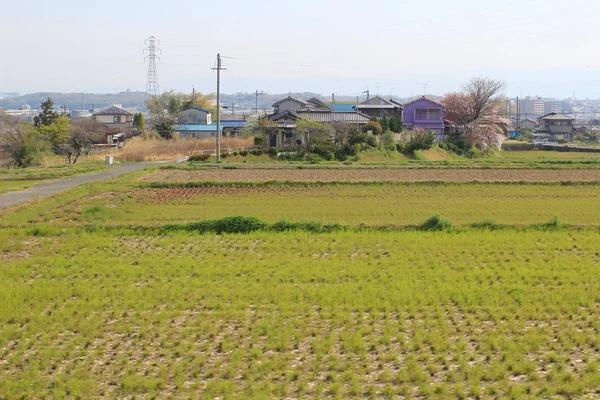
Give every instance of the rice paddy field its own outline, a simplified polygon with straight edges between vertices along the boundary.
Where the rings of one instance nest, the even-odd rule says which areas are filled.
[[[452,179],[453,169],[417,180],[388,170],[335,170],[332,178],[320,170],[266,169],[154,169],[88,185],[0,212],[0,399],[45,398],[121,398],[125,399],[200,398],[238,399],[353,398],[367,399],[600,398],[600,186],[593,170],[546,171],[555,178],[541,181],[527,171],[511,180],[479,172],[471,179]],[[259,229],[243,233],[201,233],[188,223],[241,215],[256,217],[265,222]],[[437,212],[453,222],[430,229],[421,223]]]

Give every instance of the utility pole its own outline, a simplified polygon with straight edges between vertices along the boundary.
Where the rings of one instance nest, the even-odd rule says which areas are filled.
[[[335,93],[332,93],[332,112],[335,112]]]
[[[366,93],[367,95],[367,102],[370,98],[370,92],[368,88],[366,91],[365,91],[361,93]]]
[[[222,69],[220,52],[217,56],[217,67],[212,69],[217,71],[217,107],[216,114],[217,118],[216,123],[216,161],[220,163],[220,141],[221,137],[220,126],[220,107],[221,109],[220,100],[220,73]]]
[[[520,104],[519,97],[517,97],[517,103],[516,101],[517,111],[517,129],[519,132],[521,127],[520,114]]]
[[[231,112],[232,116],[234,113],[234,103],[232,100]]]
[[[258,96],[259,94],[263,95],[262,99],[264,99],[264,91],[260,91],[256,90],[255,97],[255,111],[257,115],[258,113]]]
[[[195,105],[195,87],[193,87],[192,96],[191,102],[191,106],[194,107]]]

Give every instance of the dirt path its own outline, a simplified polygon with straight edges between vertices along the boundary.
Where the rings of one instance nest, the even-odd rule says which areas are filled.
[[[127,164],[117,168],[92,174],[84,175],[58,181],[40,184],[25,190],[10,192],[0,195],[0,210],[11,206],[25,202],[36,197],[43,197],[51,195],[61,191],[69,189],[82,184],[113,178],[129,172],[135,171],[155,165],[157,163],[135,163],[131,164]]]

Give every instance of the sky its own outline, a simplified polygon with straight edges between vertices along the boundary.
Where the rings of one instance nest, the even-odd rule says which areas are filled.
[[[222,93],[265,91],[269,93],[306,92],[355,96],[368,89],[371,94],[404,97],[426,93],[439,95],[457,90],[472,76],[482,76],[507,81],[506,95],[600,99],[600,56],[596,43],[600,2],[596,0],[505,0],[501,2],[466,0],[389,0],[367,1],[345,0],[307,0],[292,2],[265,0],[194,1],[182,0],[175,2],[144,0],[87,2],[63,0],[59,3],[36,0],[3,0],[0,15],[0,92],[120,92],[128,89],[145,91],[148,66],[142,53],[146,37],[154,36],[160,40],[161,58],[157,66],[160,90],[216,92],[215,62],[217,52],[229,58],[223,58]]]

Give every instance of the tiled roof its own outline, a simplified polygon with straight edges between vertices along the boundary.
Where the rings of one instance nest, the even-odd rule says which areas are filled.
[[[278,101],[273,104],[273,107],[277,106],[281,103],[287,100],[291,100],[299,103],[303,105],[307,105],[308,103],[304,101],[294,97],[288,96],[288,97]]]
[[[408,105],[424,100],[428,101],[439,106],[444,107],[443,103],[437,101],[432,99],[425,96],[423,96],[410,102],[404,103],[405,108]]]
[[[114,106],[112,106],[95,113],[95,115],[131,115],[133,114],[121,108]]]
[[[212,111],[210,110],[205,109],[200,107],[192,106],[194,107],[189,107],[181,111],[186,111],[190,109],[193,109],[201,111],[208,113],[212,113]]]
[[[316,122],[327,123],[337,122],[356,123],[367,123],[370,121],[371,117],[365,114],[358,112],[339,112],[317,111],[300,111],[296,114],[301,118]]]
[[[572,120],[575,118],[568,117],[561,114],[552,114],[554,115],[545,116],[540,118],[540,119],[549,120]]]

